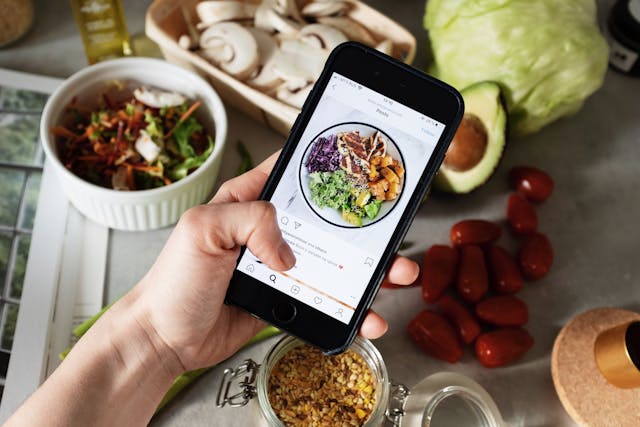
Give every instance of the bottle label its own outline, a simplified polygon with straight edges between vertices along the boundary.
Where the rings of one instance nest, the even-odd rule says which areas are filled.
[[[638,58],[639,54],[617,42],[613,37],[610,37],[610,55],[609,62],[616,67],[625,72],[629,72],[636,62]]]

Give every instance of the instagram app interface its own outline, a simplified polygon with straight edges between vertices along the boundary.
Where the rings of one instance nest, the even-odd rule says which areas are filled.
[[[445,126],[441,123],[341,75],[334,72],[271,199],[276,208],[279,227],[296,256],[296,266],[287,272],[276,272],[265,266],[248,250],[242,256],[237,269],[264,283],[338,320],[348,324],[392,235]]]

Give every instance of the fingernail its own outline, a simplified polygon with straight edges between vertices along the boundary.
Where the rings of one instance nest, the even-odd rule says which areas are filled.
[[[286,242],[282,242],[278,249],[278,253],[280,258],[284,264],[288,267],[287,269],[291,268],[295,265],[296,259],[294,254],[290,247]]]

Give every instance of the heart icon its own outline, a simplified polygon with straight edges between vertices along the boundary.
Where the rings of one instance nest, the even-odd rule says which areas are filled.
[[[339,270],[340,269],[343,269],[343,265],[338,265]]]

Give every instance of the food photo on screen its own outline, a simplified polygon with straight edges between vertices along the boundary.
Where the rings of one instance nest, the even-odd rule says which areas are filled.
[[[404,162],[400,151],[392,139],[380,129],[364,123],[350,122],[332,126],[324,130],[309,143],[300,166],[300,184],[305,200],[311,209],[318,217],[331,224],[342,227],[363,227],[375,223],[392,210],[402,193],[405,171]]]

